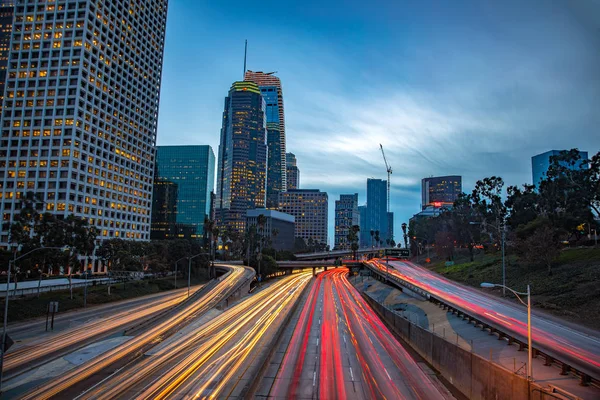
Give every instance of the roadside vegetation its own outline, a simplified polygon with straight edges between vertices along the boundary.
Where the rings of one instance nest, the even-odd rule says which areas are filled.
[[[532,185],[510,186],[505,189],[502,178],[494,176],[477,181],[472,193],[460,195],[452,207],[440,210],[439,216],[411,220],[407,235],[410,240],[411,254],[418,254],[422,264],[428,251],[431,259],[430,268],[454,280],[478,287],[481,282],[502,283],[502,247],[506,255],[506,286],[523,291],[528,283],[532,288],[534,306],[600,330],[600,249],[596,248],[595,234],[600,228],[600,152],[588,160],[582,160],[576,148],[551,158],[550,168],[538,187]]]

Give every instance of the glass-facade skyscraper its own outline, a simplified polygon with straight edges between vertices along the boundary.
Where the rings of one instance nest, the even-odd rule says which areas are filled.
[[[217,169],[216,217],[217,225],[222,229],[229,229],[241,233],[245,231],[246,210],[256,208],[265,208],[266,202],[267,154],[267,129],[265,114],[265,103],[257,83],[246,81],[239,81],[233,83],[225,100]]]
[[[170,239],[179,238],[200,239],[204,237],[204,219],[210,216],[211,193],[214,189],[215,157],[212,148],[206,145],[191,145],[187,146],[158,146],[156,156],[156,171],[154,188],[152,224],[152,239]]]
[[[550,158],[553,156],[558,156],[563,150],[550,150],[552,151],[545,152],[532,157],[532,181],[534,185],[538,188],[541,181],[546,178],[546,174],[551,164]],[[580,151],[579,153],[581,162],[588,159],[588,152]],[[572,167],[572,168],[577,169],[588,168],[588,165],[584,163],[579,164]],[[562,164],[566,167],[570,167],[564,164]]]
[[[5,85],[0,146],[0,209],[4,222],[0,238],[1,245],[9,243],[8,230],[4,229],[19,211],[21,200],[26,192],[34,192],[44,198],[46,211],[63,218],[70,214],[85,218],[100,231],[100,239],[119,238],[149,241],[154,158],[168,1],[164,0],[102,0],[76,0],[55,1],[29,0],[16,2]]]
[[[390,222],[393,222],[393,213],[387,213],[387,181],[379,179],[367,179],[367,203],[365,209],[359,210],[360,218],[360,226],[361,232],[360,236],[363,246],[365,241],[368,248],[372,241],[375,246],[374,238],[370,236],[370,230],[379,231],[379,239],[383,241],[385,247],[387,239],[393,239],[393,227],[389,226]]]
[[[0,111],[2,110],[2,106],[4,95],[4,90],[6,79],[6,75],[8,64],[8,60],[10,52],[10,47],[13,21],[14,17],[14,6],[15,0],[0,0]]]
[[[267,142],[268,148],[267,200],[267,208],[277,208],[278,193],[286,190],[287,186],[286,167],[286,141],[284,108],[282,87],[280,79],[274,75],[274,72],[269,73],[265,73],[261,71],[245,71],[245,80],[253,82],[257,84],[265,101],[265,111],[268,134]]]

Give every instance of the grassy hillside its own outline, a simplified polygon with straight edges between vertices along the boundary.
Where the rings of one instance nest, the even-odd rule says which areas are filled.
[[[521,262],[516,256],[507,254],[506,277],[507,286],[519,291],[525,291],[527,283],[531,284],[533,306],[555,315],[595,329],[600,330],[600,249],[587,248],[565,249],[554,263],[551,276],[545,267],[532,267]],[[427,267],[453,280],[476,287],[482,282],[500,283],[502,279],[501,255],[499,254],[478,254],[474,262],[470,263],[466,254],[459,254],[456,260],[456,264],[450,267],[446,267],[443,261],[434,262]],[[500,291],[493,290],[498,295]]]

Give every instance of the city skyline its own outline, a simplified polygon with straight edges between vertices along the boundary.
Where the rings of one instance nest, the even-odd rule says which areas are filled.
[[[207,144],[217,148],[223,93],[234,79],[242,79],[244,40],[248,39],[248,70],[276,71],[285,86],[287,151],[297,155],[302,171],[302,187],[322,189],[335,199],[342,194],[358,192],[360,199],[366,198],[365,178],[386,179],[385,167],[377,146],[382,143],[394,172],[391,181],[391,210],[395,215],[395,231],[420,209],[421,179],[433,175],[462,175],[464,191],[469,193],[477,179],[498,174],[509,184],[531,183],[530,157],[553,148],[579,148],[594,153],[600,148],[600,137],[597,133],[600,85],[593,78],[600,68],[598,25],[588,17],[599,13],[588,4],[546,4],[535,2],[517,7],[515,0],[499,4],[471,2],[453,7],[439,3],[403,7],[385,4],[368,12],[351,2],[339,13],[327,13],[340,5],[319,6],[310,2],[302,6],[263,4],[247,6],[234,2],[211,4],[183,1],[170,4],[170,17],[158,139],[159,144]],[[211,41],[200,40],[181,46],[193,26],[198,27],[198,34],[214,37]],[[329,203],[330,240],[332,244],[334,203]]]

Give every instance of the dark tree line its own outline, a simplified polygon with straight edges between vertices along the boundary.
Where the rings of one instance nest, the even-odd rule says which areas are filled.
[[[551,164],[545,178],[541,181],[537,190],[534,185],[508,186],[503,200],[504,180],[494,176],[478,181],[471,193],[461,195],[451,209],[443,210],[437,217],[412,221],[409,227],[409,237],[416,237],[430,245],[435,245],[437,254],[452,261],[456,247],[467,248],[473,261],[474,246],[483,246],[486,251],[499,250],[504,236],[505,243],[530,265],[544,265],[551,274],[551,265],[558,255],[563,241],[583,242],[588,232],[598,229],[597,217],[600,213],[600,152],[588,160],[582,160],[576,148],[551,157]],[[413,252],[417,250],[415,241],[412,241]]]

